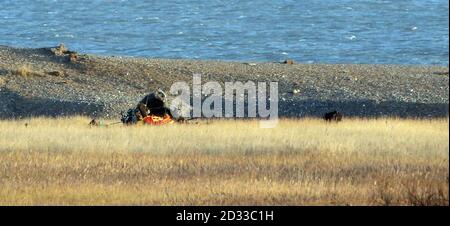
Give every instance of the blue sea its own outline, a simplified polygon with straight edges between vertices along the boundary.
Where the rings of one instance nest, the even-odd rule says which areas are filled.
[[[449,0],[307,0],[303,1],[285,0],[232,0],[228,1],[214,0],[205,1],[193,0],[134,1],[130,0],[79,0],[75,1],[51,0],[0,0],[0,45],[23,47],[39,47],[54,46],[62,42],[75,51],[104,55],[120,55],[168,58],[207,59],[234,61],[253,61],[262,62],[292,59],[301,63],[340,63],[449,65]]]

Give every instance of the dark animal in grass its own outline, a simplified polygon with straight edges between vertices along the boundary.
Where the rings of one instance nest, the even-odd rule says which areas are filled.
[[[167,114],[171,116],[172,117],[170,110],[166,105],[166,94],[160,89],[157,90],[157,91],[146,96],[138,103],[140,104],[144,104],[151,114],[156,116],[163,117]]]
[[[325,113],[324,118],[327,121],[335,121],[337,122],[342,121],[342,114],[340,112],[336,111],[332,111],[332,112]]]
[[[94,126],[98,127],[99,126],[99,122],[96,121],[96,119],[92,119],[89,124],[91,127]]]

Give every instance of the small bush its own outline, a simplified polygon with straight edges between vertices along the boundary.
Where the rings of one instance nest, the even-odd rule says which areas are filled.
[[[30,67],[24,65],[18,68],[18,69],[14,71],[14,74],[19,75],[25,78],[32,77],[32,76],[37,77],[43,77],[44,75],[43,73],[30,69]]]

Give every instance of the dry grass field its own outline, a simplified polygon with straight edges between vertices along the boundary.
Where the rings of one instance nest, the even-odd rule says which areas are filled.
[[[196,124],[169,125],[158,127],[145,126],[127,127],[120,125],[96,128],[89,128],[87,118],[77,117],[73,118],[48,119],[41,118],[11,121],[0,121],[0,205],[448,205],[449,187],[449,119],[419,120],[393,119],[347,119],[341,123],[327,123],[317,119],[281,120],[278,126],[272,129],[260,129],[257,121],[213,121]]]

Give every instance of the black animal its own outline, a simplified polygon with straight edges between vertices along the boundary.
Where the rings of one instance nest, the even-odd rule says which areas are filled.
[[[97,119],[92,119],[89,124],[91,126],[99,126],[99,123],[95,120]]]
[[[139,102],[140,105],[144,104],[153,116],[154,115],[162,117],[167,114],[172,117],[171,111],[170,110],[166,105],[166,94],[160,89],[157,90],[157,91],[146,96]]]
[[[170,109],[166,105],[166,94],[161,90],[163,89],[159,89],[155,92],[149,94],[142,99],[135,108],[129,109],[126,114],[122,113],[122,117],[121,119],[122,123],[127,124],[136,124],[136,123],[149,115],[159,116],[160,117],[164,117],[166,114],[173,118]]]
[[[141,116],[144,118],[148,116],[149,113],[150,115],[150,111],[146,105],[147,104],[140,103],[137,105],[137,109],[139,109]]]
[[[324,118],[327,121],[335,121],[337,122],[342,121],[342,114],[340,112],[336,111],[332,111],[332,112],[325,113]]]

